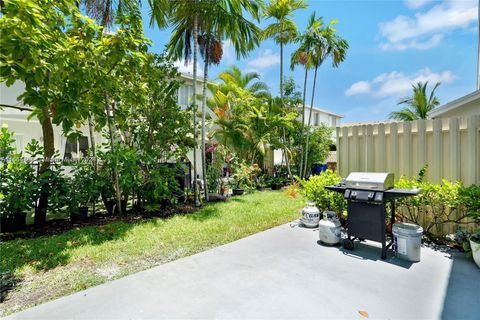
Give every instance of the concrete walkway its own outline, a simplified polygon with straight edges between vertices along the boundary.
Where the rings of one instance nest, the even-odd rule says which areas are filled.
[[[480,270],[461,254],[454,255],[429,248],[422,248],[422,262],[413,264],[394,258],[390,252],[386,261],[380,260],[380,250],[367,244],[356,243],[355,251],[347,253],[338,247],[325,247],[317,243],[318,235],[316,230],[284,225],[238,241],[71,295],[13,315],[7,319],[182,319],[188,318],[217,319],[260,319],[363,319],[358,311],[367,311],[370,319],[477,319],[480,312]]]

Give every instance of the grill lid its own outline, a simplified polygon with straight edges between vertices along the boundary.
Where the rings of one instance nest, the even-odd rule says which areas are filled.
[[[382,191],[390,189],[394,187],[394,173],[364,172],[353,172],[346,178],[345,183],[347,188],[358,189],[375,190]]]

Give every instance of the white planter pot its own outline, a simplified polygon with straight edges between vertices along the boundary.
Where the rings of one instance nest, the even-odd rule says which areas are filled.
[[[471,240],[470,239],[470,244],[472,252],[473,258],[478,267],[480,268],[480,243],[475,242]]]

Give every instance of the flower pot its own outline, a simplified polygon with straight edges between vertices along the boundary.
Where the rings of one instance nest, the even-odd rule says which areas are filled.
[[[244,193],[244,189],[240,188],[236,188],[234,189],[233,190],[233,195],[243,195]]]
[[[472,253],[473,258],[478,267],[480,268],[480,242],[470,239],[470,245]]]
[[[272,183],[271,187],[273,191],[274,190],[280,190],[283,186],[282,184],[278,183]]]
[[[71,212],[70,218],[72,222],[84,221],[88,219],[88,207],[83,206],[78,208],[78,211],[74,212]]]
[[[264,186],[257,186],[257,190],[260,191],[265,191],[266,189],[266,187]]]
[[[9,217],[2,217],[0,220],[0,232],[15,232],[24,229],[26,226],[26,213],[22,212],[21,212]]]

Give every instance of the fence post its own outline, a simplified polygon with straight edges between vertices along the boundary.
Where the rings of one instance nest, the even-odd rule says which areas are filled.
[[[373,126],[369,124],[366,128],[365,150],[366,154],[366,172],[370,172],[374,171],[374,152],[375,154],[373,139]]]
[[[403,123],[403,145],[404,149],[403,153],[403,167],[403,174],[409,179],[412,175],[412,150],[411,146],[412,142],[411,139],[412,139],[411,132],[411,122],[408,121]]]
[[[341,169],[340,173],[342,177],[346,177],[348,173],[350,164],[349,163],[349,142],[348,131],[348,127],[343,127],[342,130],[342,147],[341,152],[345,153],[344,154],[343,158],[344,160]]]
[[[359,156],[358,147],[359,142],[358,141],[358,134],[359,136],[358,130],[358,126],[353,126],[352,129],[352,148],[350,158],[350,162],[351,164],[349,169],[350,172],[354,171],[358,171]]]
[[[398,162],[398,132],[397,123],[391,123],[390,126],[390,140],[391,144],[390,148],[391,160],[391,170],[398,179],[399,170],[398,167],[399,160]]]
[[[459,122],[459,118],[450,118],[449,123],[449,144],[450,148],[449,152],[450,162],[449,164],[450,174],[449,176],[452,181],[457,181],[460,176],[460,166],[461,164],[459,160],[460,152],[460,139]]]
[[[467,123],[467,155],[466,164],[467,168],[465,180],[466,185],[475,184],[477,181],[477,171],[476,173],[478,159],[476,153],[476,145],[478,125],[478,116],[475,115],[468,118]]]
[[[425,120],[421,119],[417,121],[417,165],[418,163],[417,171],[418,171],[426,165],[426,124]]]
[[[386,162],[385,141],[385,125],[381,122],[378,126],[378,144],[379,162],[376,166],[380,172],[385,172],[386,170]]]
[[[442,156],[442,119],[433,119],[433,140],[432,171],[433,175],[432,180],[435,184],[441,182],[443,161]]]

